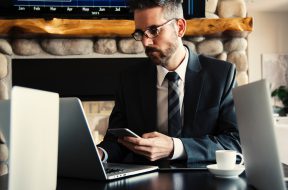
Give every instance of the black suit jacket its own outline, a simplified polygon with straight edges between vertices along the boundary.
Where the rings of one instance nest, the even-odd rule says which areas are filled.
[[[184,108],[184,122],[182,130],[181,139],[187,156],[184,162],[215,161],[215,150],[222,149],[232,149],[241,152],[233,100],[231,91],[235,84],[235,66],[230,63],[196,54],[189,50],[189,59],[186,71],[185,81]],[[122,74],[119,79],[118,88],[115,95],[115,106],[111,114],[109,122],[109,128],[128,128],[140,135],[149,132],[158,131],[156,126],[157,110],[157,93],[156,89],[157,75],[157,70],[155,64],[154,65],[149,60],[136,69],[132,69]],[[142,162],[147,160],[141,156],[134,154],[123,146],[116,142],[114,138],[107,133],[104,140],[99,146],[105,149],[109,155],[108,162],[123,162],[123,160],[129,160],[133,162]]]

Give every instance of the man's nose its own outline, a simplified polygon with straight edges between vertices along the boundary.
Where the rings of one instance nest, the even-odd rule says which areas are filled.
[[[142,39],[142,43],[144,47],[146,47],[153,44],[153,40],[152,39],[147,37],[148,36],[143,35]]]

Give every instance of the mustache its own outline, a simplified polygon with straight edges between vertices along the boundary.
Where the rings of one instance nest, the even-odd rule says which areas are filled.
[[[161,50],[157,48],[153,47],[149,47],[149,46],[145,48],[145,53],[148,54],[154,52],[161,52]]]

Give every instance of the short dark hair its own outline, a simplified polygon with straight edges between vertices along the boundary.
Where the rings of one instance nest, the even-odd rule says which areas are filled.
[[[182,4],[183,0],[128,0],[127,2],[129,7],[131,11],[134,11],[138,9],[145,9],[157,7],[162,7],[164,12],[164,15],[165,19],[181,18],[185,18],[183,16],[183,11]]]

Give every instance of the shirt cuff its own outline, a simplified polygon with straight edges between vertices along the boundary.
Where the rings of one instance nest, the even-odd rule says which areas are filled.
[[[179,138],[171,138],[173,139],[174,149],[173,155],[172,158],[169,159],[172,160],[180,159],[184,158],[186,154],[183,143],[182,142]]]
[[[105,149],[104,149],[100,147],[97,148],[101,149],[104,155],[104,157],[101,161],[104,163],[106,163],[108,159],[108,154]]]

